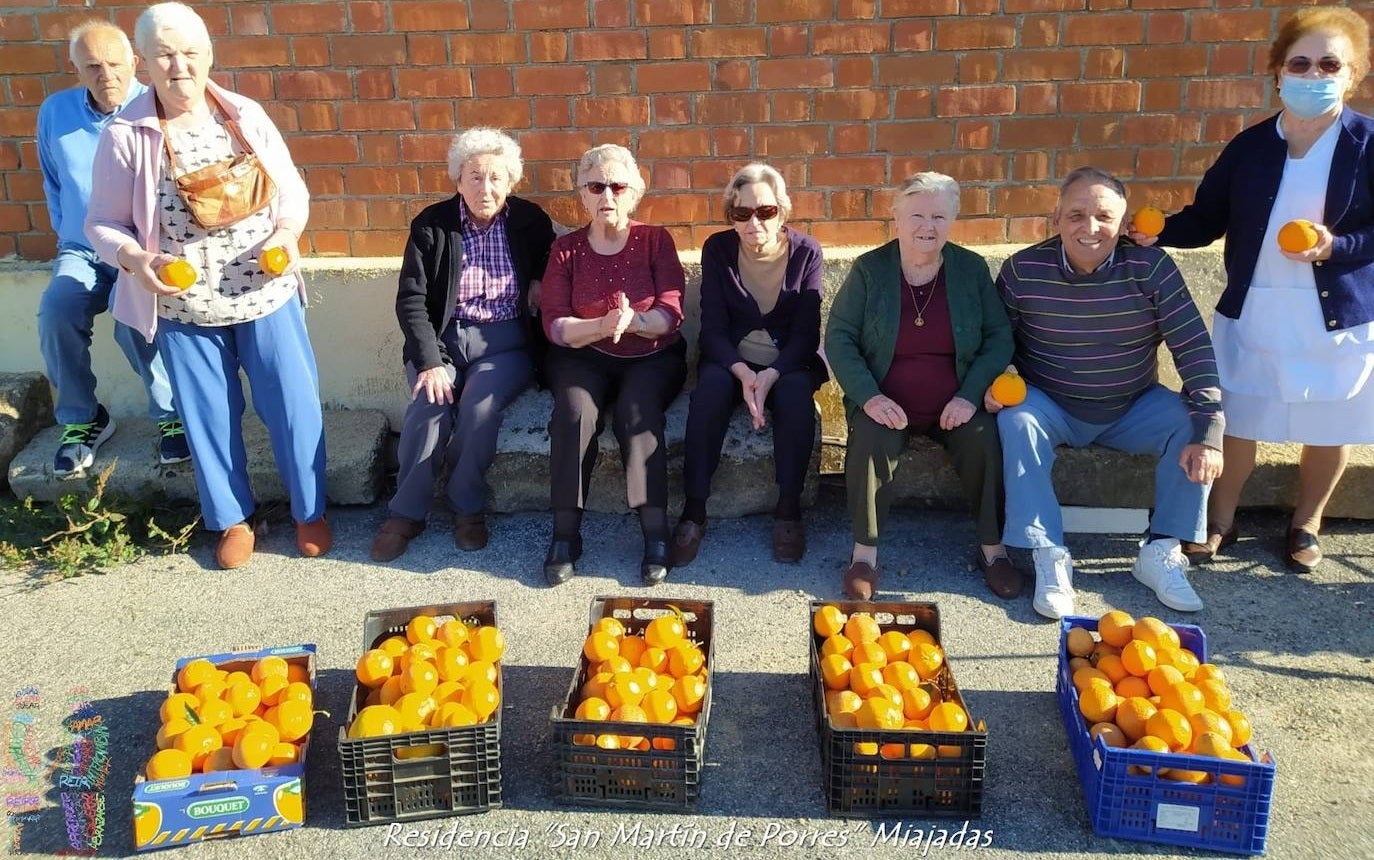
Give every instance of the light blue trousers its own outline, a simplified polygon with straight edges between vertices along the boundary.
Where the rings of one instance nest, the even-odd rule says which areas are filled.
[[[49,381],[57,390],[55,417],[59,424],[87,423],[93,420],[97,412],[96,377],[92,371],[90,351],[94,319],[110,307],[117,271],[84,247],[61,247],[53,266],[52,277],[40,300],[37,321],[40,347]],[[114,323],[114,339],[143,383],[149,398],[148,414],[155,422],[176,418],[172,391],[164,364],[155,347],[126,325]]]
[[[219,531],[249,518],[255,509],[241,424],[246,405],[238,373],[242,368],[250,385],[254,408],[268,430],[278,471],[289,494],[293,519],[298,523],[315,521],[325,514],[325,443],[316,364],[306,330],[300,301],[293,299],[266,317],[234,325],[210,327],[160,320],[156,339],[169,373],[191,450],[205,528]]]
[[[1199,542],[1205,540],[1205,516],[1210,485],[1190,481],[1178,462],[1192,435],[1191,421],[1179,394],[1158,384],[1145,392],[1119,420],[1103,426],[1074,419],[1043,392],[1029,385],[1025,402],[998,413],[1007,508],[1004,542],[1011,546],[1033,548],[1064,546],[1062,515],[1050,476],[1058,444],[1079,447],[1095,444],[1132,453],[1151,454],[1157,457],[1154,509],[1150,525],[1151,533]]]

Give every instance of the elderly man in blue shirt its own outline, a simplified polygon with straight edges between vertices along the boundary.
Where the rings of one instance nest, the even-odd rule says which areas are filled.
[[[84,235],[83,226],[92,185],[92,166],[97,144],[106,125],[146,87],[133,78],[137,60],[125,32],[106,21],[90,21],[71,30],[70,58],[82,85],[58,92],[44,100],[38,115],[37,142],[50,221],[59,241],[50,282],[41,299],[38,317],[39,340],[49,380],[57,391],[56,418],[64,429],[52,472],[60,478],[80,478],[93,463],[97,448],[114,433],[115,425],[104,406],[97,401],[90,355],[94,317],[110,307],[117,271],[97,258]],[[191,458],[184,431],[176,412],[167,375],[155,348],[126,325],[115,323],[114,338],[148,390],[149,414],[159,427],[159,460],[163,463],[181,462]]]

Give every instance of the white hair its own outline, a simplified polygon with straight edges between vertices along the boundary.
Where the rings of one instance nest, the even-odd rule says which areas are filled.
[[[634,157],[628,149],[620,145],[607,143],[594,147],[583,154],[577,166],[577,174],[579,181],[585,173],[609,163],[622,165],[628,172],[627,184],[641,196],[646,187]]]
[[[523,175],[522,153],[519,144],[511,137],[499,129],[487,127],[478,127],[463,131],[453,138],[447,154],[449,176],[455,183],[459,181],[463,167],[469,160],[477,156],[490,154],[498,156],[503,162],[512,187],[518,185]]]
[[[727,184],[724,194],[724,210],[729,221],[729,210],[737,204],[740,190],[746,185],[761,183],[770,187],[774,194],[780,211],[780,220],[785,222],[791,214],[791,201],[787,193],[785,180],[779,171],[769,165],[755,162],[739,169]]]
[[[132,63],[134,56],[133,48],[127,35],[120,27],[108,21],[100,19],[91,19],[78,24],[69,31],[68,39],[69,45],[69,56],[73,63],[77,63],[76,49],[79,42],[88,35],[97,33],[106,34],[113,38],[117,38],[124,45],[128,59]]]
[[[151,54],[153,42],[159,32],[166,30],[174,31],[207,47],[211,45],[209,33],[204,21],[191,7],[179,2],[166,2],[150,6],[141,13],[135,24],[134,39],[138,52],[146,58]]]
[[[902,199],[917,194],[934,194],[943,195],[949,202],[952,208],[952,214],[957,217],[960,201],[960,191],[958,183],[952,177],[938,172],[927,171],[917,173],[908,178],[897,190],[893,200],[893,208],[894,212]]]

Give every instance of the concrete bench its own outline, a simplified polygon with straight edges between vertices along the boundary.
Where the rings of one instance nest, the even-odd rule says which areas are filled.
[[[0,373],[0,490],[4,487],[10,463],[39,431],[53,421],[52,391],[44,375],[34,372],[20,373]]]

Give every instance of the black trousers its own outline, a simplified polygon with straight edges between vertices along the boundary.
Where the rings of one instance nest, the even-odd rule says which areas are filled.
[[[550,442],[551,506],[554,510],[584,509],[597,453],[597,440],[604,427],[608,409],[626,474],[627,503],[630,508],[667,506],[667,453],[664,435],[666,410],[681,390],[686,378],[685,343],[681,340],[651,355],[629,358],[611,356],[588,347],[575,349],[551,345],[546,358],[546,376],[555,401],[549,425]]]
[[[685,441],[684,475],[685,493],[688,498],[705,500],[709,497],[711,480],[718,467],[725,438],[733,411],[743,402],[741,383],[729,370],[718,364],[703,362],[698,365],[698,383],[692,394]],[[808,369],[782,374],[770,390],[765,404],[771,413],[776,482],[782,496],[801,494],[814,445],[816,429],[814,393],[816,387],[814,374]]]

